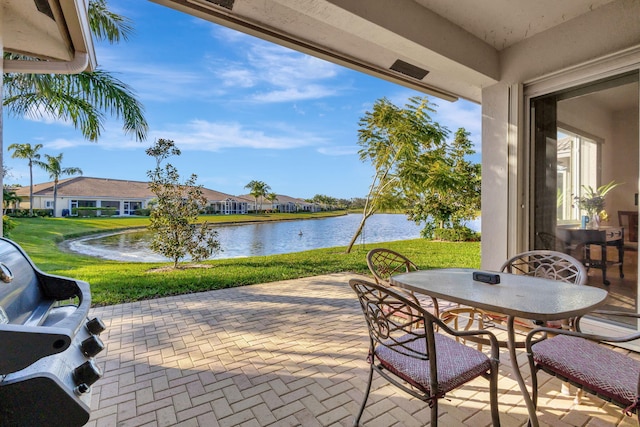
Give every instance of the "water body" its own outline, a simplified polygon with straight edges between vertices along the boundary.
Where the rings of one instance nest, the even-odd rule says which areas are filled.
[[[250,224],[215,226],[222,251],[211,259],[218,259],[291,253],[314,249],[348,245],[362,218],[361,214],[350,214],[342,216],[309,220],[303,220],[254,223]],[[169,260],[151,251],[149,247],[151,236],[150,232],[138,230],[108,234],[89,236],[65,242],[65,247],[71,251],[112,260],[132,262],[165,262]],[[404,240],[419,238],[421,227],[406,219],[406,215],[396,214],[376,214],[367,220],[365,228],[356,244]],[[470,229],[479,230],[479,219],[469,224]]]

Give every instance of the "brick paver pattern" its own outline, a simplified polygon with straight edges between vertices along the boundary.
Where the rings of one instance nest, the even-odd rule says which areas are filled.
[[[87,426],[247,426],[351,426],[362,399],[368,371],[366,359],[368,344],[366,326],[355,295],[346,282],[355,274],[335,274],[309,278],[233,288],[96,308],[91,311],[105,322],[107,329],[101,336],[107,347],[96,359],[105,376],[93,386],[91,418]],[[620,408],[585,394],[581,404],[574,404],[572,396],[562,394],[559,381],[542,373],[538,415],[542,426],[636,426],[633,419],[622,415]],[[398,390],[376,375],[362,423],[366,426],[429,426],[429,410],[426,404]],[[486,380],[477,379],[447,395],[440,403],[440,426],[489,426],[490,420]],[[521,426],[526,424],[526,410],[506,352],[501,352],[499,402],[502,426]],[[521,352],[519,363],[528,379],[527,357]]]

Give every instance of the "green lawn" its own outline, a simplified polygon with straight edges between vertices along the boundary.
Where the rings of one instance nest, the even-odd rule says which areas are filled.
[[[365,257],[370,248],[382,246],[399,251],[413,260],[420,268],[461,267],[479,268],[480,262],[480,246],[478,242],[459,243],[435,242],[420,239],[355,246],[350,255],[344,252],[345,247],[328,248],[289,254],[217,260],[203,262],[208,268],[189,268],[178,270],[158,270],[170,263],[131,263],[105,260],[81,255],[66,253],[58,249],[57,244],[67,238],[92,233],[146,226],[149,218],[99,218],[89,219],[67,218],[16,218],[17,227],[11,232],[10,238],[20,244],[38,267],[45,272],[80,279],[91,283],[93,305],[106,305],[164,296],[305,277],[336,272],[349,272],[368,273]],[[298,219],[303,215],[313,217],[317,214],[271,214],[266,215],[208,216],[202,218],[212,222],[235,222]]]

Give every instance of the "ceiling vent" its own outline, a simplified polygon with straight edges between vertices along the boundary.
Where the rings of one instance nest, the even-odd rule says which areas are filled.
[[[409,76],[418,80],[422,80],[429,72],[428,71],[408,63],[398,59],[394,63],[390,68],[392,70],[403,74]]]
[[[192,3],[199,4],[206,7],[209,6],[209,7],[213,5],[221,7],[230,10],[232,10],[234,5],[235,0],[187,0]]]
[[[53,20],[55,20],[52,9],[51,8],[48,0],[34,0],[35,5],[38,11],[46,15],[52,19]]]

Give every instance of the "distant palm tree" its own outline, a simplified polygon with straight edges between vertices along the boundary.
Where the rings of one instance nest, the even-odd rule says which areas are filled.
[[[272,211],[273,209],[273,205],[276,200],[277,202],[278,197],[276,193],[270,192],[272,193],[270,193],[266,195],[266,199],[270,202],[272,206]]]
[[[138,140],[146,139],[148,125],[143,113],[143,106],[135,97],[133,92],[127,85],[102,69],[78,74],[5,74],[3,85],[5,93],[3,103],[10,114],[20,117],[26,116],[37,117],[47,114],[72,123],[81,130],[84,137],[92,141],[97,141],[103,127],[104,113],[109,113],[123,120],[124,132],[134,134]],[[114,43],[127,39],[132,30],[129,19],[108,11],[106,0],[90,0],[88,6],[89,22],[92,33],[96,39],[103,40]],[[5,58],[33,60],[37,59],[11,53],[5,53]]]
[[[82,169],[75,167],[70,167],[62,168],[61,161],[62,163],[63,154],[61,153],[57,156],[52,156],[45,154],[46,162],[38,161],[40,160],[34,161],[35,164],[43,169],[48,173],[50,178],[54,181],[54,189],[53,216],[56,217],[57,197],[57,189],[60,175],[82,175]]]
[[[253,180],[243,187],[250,190],[250,194],[255,198],[255,203],[254,208],[257,212],[257,201],[259,197],[262,198],[266,196],[271,189],[266,183],[262,181]],[[260,210],[262,210],[262,200],[261,198]]]
[[[33,217],[33,206],[34,202],[33,195],[33,162],[40,159],[40,154],[37,152],[44,146],[41,144],[37,144],[34,146],[28,143],[22,144],[13,144],[9,145],[8,150],[13,151],[12,158],[16,158],[28,160],[28,163],[30,175],[30,185],[29,200],[30,202],[29,215]]]

